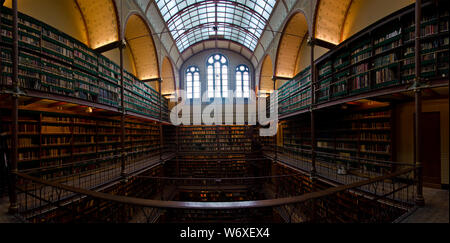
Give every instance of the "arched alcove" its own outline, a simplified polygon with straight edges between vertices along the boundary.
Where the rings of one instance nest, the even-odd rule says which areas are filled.
[[[308,27],[307,22],[305,16],[302,12],[298,12],[291,17],[284,28],[277,52],[275,72],[276,76],[279,77],[292,78],[297,74],[295,73],[300,49],[303,43],[306,41],[308,33]]]
[[[264,59],[263,63],[261,68],[260,81],[259,89],[262,91],[272,91],[273,89],[273,79],[272,81],[273,75],[273,65],[271,57],[268,54]]]
[[[119,22],[116,8],[114,0],[74,0],[77,6],[81,12],[83,16],[84,21],[88,34],[89,46],[94,49],[111,43],[119,40],[119,32],[120,34]]]
[[[165,57],[162,64],[162,68],[161,77],[163,81],[162,85],[162,89],[161,91],[163,95],[175,94],[175,80],[173,68],[172,64],[169,58]]]
[[[160,76],[159,72],[157,54],[151,32],[143,18],[138,15],[134,14],[128,18],[125,30],[125,39],[132,55],[136,72],[136,76],[141,80],[145,80],[159,78]]]

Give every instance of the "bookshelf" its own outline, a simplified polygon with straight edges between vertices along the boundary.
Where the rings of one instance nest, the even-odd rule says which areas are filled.
[[[18,165],[19,171],[28,173],[46,179],[50,179],[79,173],[114,165],[117,161],[121,149],[120,142],[121,129],[120,124],[120,119],[114,119],[105,117],[74,115],[70,114],[25,110],[19,110],[19,158]],[[131,163],[159,154],[160,134],[159,124],[140,121],[130,117],[126,119],[125,128],[127,163]],[[1,123],[1,131],[11,131],[11,122],[8,110],[2,110]],[[7,140],[8,147],[12,146],[8,135]]]
[[[177,162],[174,160],[167,162],[166,175],[175,176],[182,178],[229,178],[248,177],[250,173],[250,166],[245,156],[236,154],[212,155],[205,154],[203,155],[180,155]],[[177,167],[179,171],[177,175]]]
[[[298,156],[299,159],[309,161],[311,160],[311,136],[310,121],[309,117],[302,116],[298,119],[291,119],[281,122],[281,128],[283,132],[283,146],[286,150],[291,151],[294,155]]]
[[[386,17],[363,30],[331,50],[316,61],[317,76],[315,105],[319,105],[353,96],[363,97],[365,93],[381,91],[388,88],[401,87],[405,90],[411,86],[415,78],[414,49],[415,37],[414,4]],[[423,14],[421,26],[421,48],[422,70],[421,76],[424,82],[430,82],[448,80],[449,66],[449,1],[425,1],[422,10]],[[298,77],[310,69],[306,68],[280,88],[279,113],[282,117],[287,117],[291,114],[297,114],[292,105],[297,97],[293,96],[292,90],[298,86]]]
[[[62,32],[25,14],[19,13],[19,86],[26,92],[30,90],[53,94],[61,96],[78,98],[78,99],[110,106],[113,110],[120,107],[120,66],[102,55],[98,54],[82,43]],[[125,72],[125,105],[127,111],[159,120],[161,106],[163,120],[168,122],[168,100],[164,98],[160,100],[158,92],[139,80],[132,74]],[[0,86],[9,88],[12,84],[12,10],[1,6],[1,71]]]
[[[304,109],[308,107],[311,103],[311,73],[310,66],[301,72],[292,79],[284,84],[279,89],[279,114],[281,115],[286,114]]]
[[[196,152],[200,153],[204,152],[221,153],[247,153],[251,152],[252,142],[252,137],[249,136],[250,127],[246,126],[183,126],[179,128],[179,136],[180,152]]]
[[[332,115],[323,113],[319,114],[317,129],[317,151],[336,155],[335,163],[339,165],[343,165],[349,168],[362,168],[359,163],[362,160],[393,161],[393,143],[392,139],[393,123],[393,112],[391,107],[373,109],[357,111],[352,111],[337,113]],[[331,159],[327,157],[322,160],[328,163]],[[320,153],[317,159],[321,159]]]

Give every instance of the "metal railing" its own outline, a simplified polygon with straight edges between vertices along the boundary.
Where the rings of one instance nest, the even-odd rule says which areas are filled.
[[[397,162],[377,160],[352,156],[343,156],[334,153],[316,152],[316,169],[317,175],[340,184],[350,184],[364,179],[377,177],[380,176],[404,169],[414,168],[414,164],[410,163]],[[264,156],[274,161],[276,157],[277,162],[288,165],[306,172],[310,172],[312,169],[311,155],[313,151],[302,149],[293,149],[282,147],[274,148],[274,146],[266,145],[263,150]]]
[[[19,173],[17,175],[21,182],[18,188],[19,196],[19,212],[23,217],[32,222],[79,222],[83,223],[98,222],[158,222],[160,215],[179,215],[178,221],[207,222],[207,221],[260,222],[261,218],[266,218],[271,210],[278,213],[286,222],[383,222],[392,222],[414,208],[415,182],[412,178],[415,168],[409,168],[391,174],[349,184],[296,196],[255,201],[219,202],[189,202],[154,200],[115,195],[78,188],[60,183],[50,182]],[[376,189],[377,193],[373,194],[366,191],[368,187]],[[67,193],[73,196],[67,197]]]

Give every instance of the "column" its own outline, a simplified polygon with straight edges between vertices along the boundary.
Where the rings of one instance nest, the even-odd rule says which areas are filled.
[[[11,149],[10,172],[10,185],[9,190],[10,202],[9,213],[12,214],[18,213],[17,191],[16,190],[17,177],[16,173],[18,173],[18,110],[19,94],[18,71],[19,54],[18,43],[18,0],[12,0],[13,16],[13,29],[12,33],[13,37],[12,60],[13,64],[12,89],[11,100],[12,98],[12,107],[11,111],[12,115]]]
[[[121,111],[121,150],[120,148],[121,154],[121,175],[124,179],[126,178],[125,165],[126,160],[125,147],[125,116],[124,95],[124,64],[123,49],[125,48],[124,41],[121,41],[121,43],[119,47],[120,57],[120,73],[121,99],[121,103],[120,107]]]
[[[415,34],[415,75],[416,75],[414,84],[415,98],[415,151],[415,159],[414,163],[417,169],[415,175],[417,181],[416,200],[416,204],[419,206],[424,206],[425,202],[423,195],[423,177],[422,172],[423,170],[421,160],[421,152],[420,144],[422,139],[421,132],[421,126],[422,100],[421,79],[420,74],[421,76],[421,28],[417,26],[421,26],[422,11],[421,6],[421,0],[416,0],[415,13],[415,27],[416,25]]]
[[[311,173],[311,178],[315,178],[317,172],[316,167],[316,146],[315,125],[315,120],[314,105],[316,101],[315,97],[316,95],[315,91],[316,75],[315,58],[314,54],[315,48],[314,37],[309,37],[308,44],[310,45],[311,49],[311,104],[310,108],[311,128],[311,160],[312,164]]]
[[[278,137],[277,133],[274,137],[274,144],[275,162],[278,162]],[[275,75],[274,74],[272,81],[273,79],[274,84],[273,89],[275,92],[277,89],[276,84],[277,86],[277,79]],[[272,106],[272,104],[269,105]],[[269,109],[270,111],[270,106]],[[272,100],[271,98],[270,100]]]
[[[163,152],[163,140],[162,121],[162,81],[163,81],[160,77],[157,81],[158,83],[159,101],[159,122],[160,140],[159,148],[160,154],[160,162],[164,161],[163,160],[162,158]]]

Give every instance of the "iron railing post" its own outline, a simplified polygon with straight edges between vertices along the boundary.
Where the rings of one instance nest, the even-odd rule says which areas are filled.
[[[126,177],[126,173],[125,171],[126,167],[125,162],[126,158],[125,151],[125,117],[124,86],[124,64],[123,49],[125,48],[124,43],[124,41],[120,41],[123,42],[119,45],[120,59],[120,72],[121,100],[121,106],[120,104],[121,112],[121,139],[120,137],[121,143],[121,177],[124,178]]]
[[[311,125],[310,123],[311,129],[311,162],[312,166],[311,171],[311,177],[313,181],[316,176],[317,171],[316,170],[316,146],[315,125],[315,115],[314,111],[315,97],[315,88],[316,76],[315,57],[315,53],[314,55],[315,48],[314,37],[310,35],[310,38],[308,42],[311,48],[311,68],[310,66],[311,72],[311,102],[310,111]]]
[[[417,168],[416,178],[417,180],[417,187],[416,204],[419,206],[424,206],[425,202],[423,195],[423,186],[422,179],[423,181],[421,158],[421,139],[422,141],[421,131],[422,123],[421,125],[422,102],[421,79],[421,25],[422,11],[421,6],[422,0],[416,0],[415,13],[415,77],[415,115],[415,165]]]
[[[13,42],[12,55],[13,71],[12,82],[13,88],[11,97],[12,99],[12,107],[11,111],[12,115],[11,150],[10,179],[10,185],[9,190],[10,202],[9,213],[14,214],[18,213],[17,188],[16,190],[17,183],[18,163],[18,113],[19,91],[18,72],[19,58],[18,35],[18,0],[12,0],[13,16],[13,24],[12,28]]]
[[[159,101],[159,127],[160,143],[159,147],[160,155],[160,162],[164,161],[163,160],[162,158],[163,152],[163,140],[162,123],[162,81],[164,81],[160,78],[159,80],[158,78],[158,83]]]
[[[274,147],[275,152],[273,153],[275,153],[274,157],[275,155],[275,163],[278,162],[278,136],[277,133],[274,137],[274,143],[275,149]],[[273,88],[274,92],[272,95],[274,94],[277,89],[276,85],[277,83],[277,79],[275,75],[272,80],[273,80],[274,84]],[[269,108],[269,113],[271,109],[271,106],[274,104],[270,103]],[[269,101],[273,100],[270,97]],[[277,110],[276,112],[278,112]],[[278,122],[277,120],[276,122]],[[266,104],[267,106],[267,103]]]

